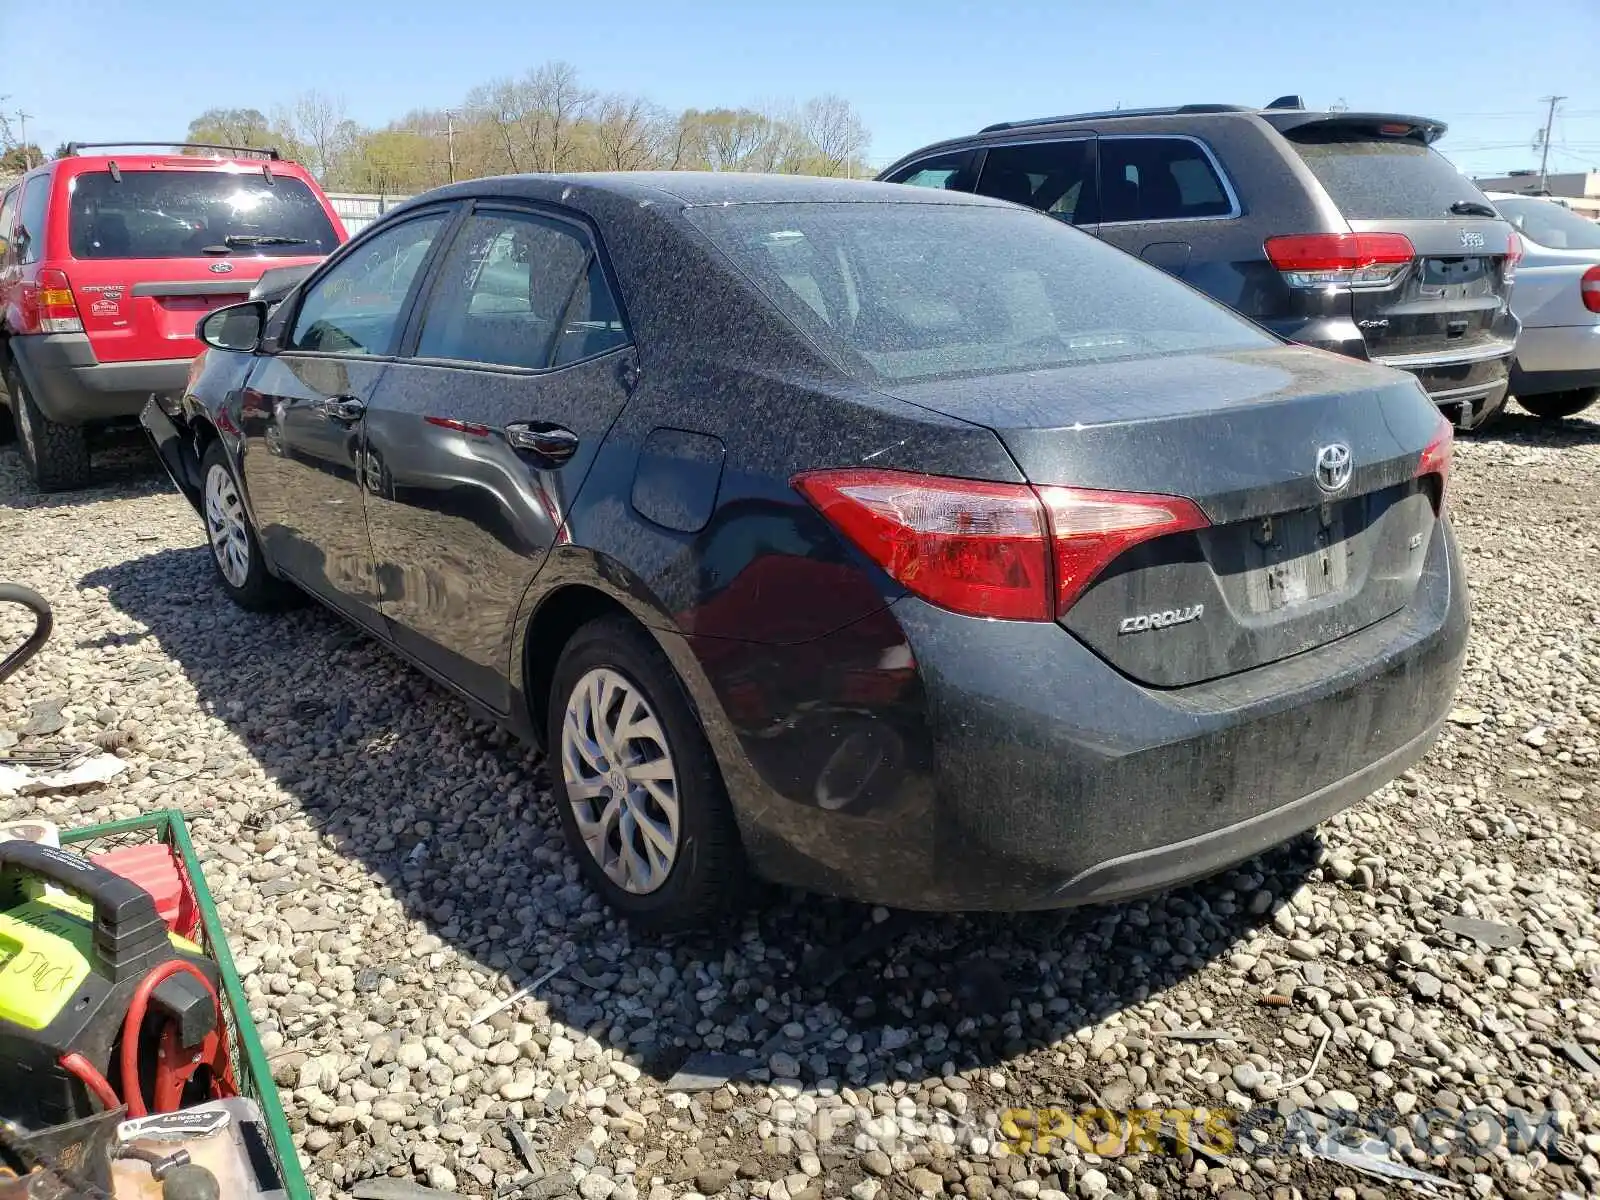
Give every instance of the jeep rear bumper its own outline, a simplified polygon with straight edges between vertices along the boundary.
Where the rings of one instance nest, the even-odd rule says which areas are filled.
[[[9,342],[10,351],[35,403],[46,418],[61,425],[77,426],[137,416],[152,393],[182,393],[191,361],[187,358],[106,363],[98,362],[87,334],[50,334],[15,336]]]

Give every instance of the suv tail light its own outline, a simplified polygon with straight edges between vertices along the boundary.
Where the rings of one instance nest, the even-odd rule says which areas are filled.
[[[34,280],[22,282],[20,293],[23,332],[47,333],[82,333],[83,326],[68,278],[63,270],[55,268],[40,268]]]
[[[1133,545],[1165,534],[1204,527],[1209,521],[1190,500],[1165,496],[973,481],[882,470],[842,469],[803,473],[792,484],[839,530],[902,586],[933,604],[965,615],[1044,622],[1063,615],[1107,564]]]
[[[1415,477],[1421,479],[1429,475],[1435,475],[1439,478],[1434,500],[1436,515],[1443,516],[1446,508],[1448,478],[1452,459],[1454,431],[1450,422],[1441,415],[1439,429],[1420,455]]]
[[[1520,236],[1517,232],[1513,231],[1508,234],[1508,241],[1503,273],[1503,278],[1506,283],[1514,282],[1517,268],[1524,256],[1524,246]]]
[[[1600,265],[1588,269],[1583,276],[1580,283],[1581,295],[1585,308],[1592,312],[1600,313]]]
[[[1407,236],[1393,233],[1330,233],[1326,234],[1286,235],[1268,238],[1264,244],[1265,253],[1275,268],[1282,272],[1290,286],[1298,288],[1347,287],[1357,289],[1384,288],[1396,282],[1414,260],[1415,248]]]

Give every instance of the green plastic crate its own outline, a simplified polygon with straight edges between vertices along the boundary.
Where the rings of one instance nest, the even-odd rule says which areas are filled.
[[[261,1046],[221,923],[181,812],[168,809],[130,819],[60,832],[61,844],[88,855],[132,845],[164,843],[174,848],[201,914],[200,942],[207,955],[216,963],[223,985],[222,995],[230,1058],[239,1092],[258,1103],[267,1125],[282,1184],[290,1200],[311,1200],[311,1192],[302,1171],[264,1051]]]

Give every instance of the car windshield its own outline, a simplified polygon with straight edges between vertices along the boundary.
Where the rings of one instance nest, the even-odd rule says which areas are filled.
[[[1029,211],[983,205],[885,203],[799,203],[692,208],[689,218],[721,247],[779,309],[862,378],[900,382],[957,375],[1009,373],[1116,358],[1265,347],[1277,344],[1271,337],[1157,270],[1083,233]]]
[[[1600,223],[1588,219],[1559,204],[1543,199],[1528,197],[1497,199],[1492,203],[1528,241],[1549,249],[1600,250]]]
[[[70,246],[73,257],[81,259],[169,259],[234,253],[271,256],[326,255],[339,245],[333,226],[311,189],[298,179],[279,175],[270,182],[259,172],[243,175],[228,171],[140,171],[124,169],[114,176],[108,171],[79,174],[72,182]]]

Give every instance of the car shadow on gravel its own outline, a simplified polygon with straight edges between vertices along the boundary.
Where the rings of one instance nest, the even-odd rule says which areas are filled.
[[[171,492],[172,487],[142,430],[120,429],[99,434],[91,445],[91,472],[89,485],[70,492],[46,494],[34,487],[19,453],[10,447],[11,452],[0,456],[0,508],[60,508],[110,500],[119,500]]]
[[[1600,405],[1590,409],[1578,417],[1556,420],[1535,417],[1517,408],[1508,406],[1492,424],[1483,430],[1460,435],[1466,441],[1547,447],[1586,446],[1600,444]]]
[[[546,798],[539,758],[362,634],[314,605],[273,617],[240,612],[218,590],[205,549],[163,551],[88,574],[82,586],[104,589],[112,606],[148,629],[194,687],[203,711],[222,721],[291,800],[245,796],[236,772],[219,764],[219,804],[248,831],[266,831],[298,806],[346,865],[288,876],[250,875],[273,905],[317,908],[314,893],[349,887],[355,871],[382,883],[407,914],[468,959],[519,988],[562,966],[534,992],[563,1024],[635,1056],[657,1078],[667,1078],[695,1048],[788,1055],[803,1078],[862,1083],[885,1077],[917,1080],[978,1066],[996,1065],[1086,1032],[1107,1015],[1161,996],[1243,941],[1316,870],[1322,847],[1310,834],[1211,880],[1144,901],[1049,913],[1001,916],[886,915],[857,904],[766,889],[743,920],[718,937],[655,939],[620,927],[581,886]],[[356,992],[375,991],[383,974],[418,971],[415,942],[364,946]],[[1167,1026],[1193,1030],[1210,1019],[1203,1000],[1168,998]],[[1028,1075],[1028,1094],[1058,1096],[1073,1083],[1045,1072]],[[460,1027],[470,1006],[462,1001],[438,1019]],[[1267,992],[1275,978],[1264,962],[1253,978]]]

